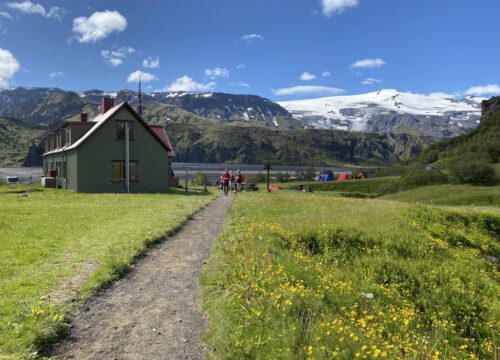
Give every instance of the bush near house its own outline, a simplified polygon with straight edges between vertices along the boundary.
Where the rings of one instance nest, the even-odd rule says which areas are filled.
[[[209,359],[375,359],[493,359],[498,355],[500,312],[498,266],[493,259],[499,259],[498,235],[500,231],[500,217],[497,212],[454,211],[390,201],[349,199],[320,194],[279,192],[270,194],[241,194],[233,205],[222,233],[215,244],[208,267],[202,277],[205,306],[211,317],[206,342]]]
[[[5,193],[13,187],[0,185],[0,358],[17,359],[32,358],[62,334],[67,327],[65,319],[68,306],[52,303],[48,295],[56,293],[61,286],[83,269],[91,267],[86,279],[76,290],[81,301],[130,269],[135,259],[142,254],[147,246],[162,239],[177,228],[192,214],[207,203],[214,196],[188,196],[172,194],[140,194],[128,195],[106,194],[79,194],[58,190],[49,190],[21,193],[23,186],[16,186],[17,193]],[[25,186],[24,190],[32,189]]]

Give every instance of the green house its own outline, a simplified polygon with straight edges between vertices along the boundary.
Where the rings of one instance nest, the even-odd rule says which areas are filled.
[[[171,163],[174,153],[164,129],[160,126],[150,126],[141,117],[126,101],[115,106],[112,98],[102,98],[101,113],[89,121],[86,114],[81,114],[80,122],[66,121],[55,131],[45,139],[45,152],[43,156],[43,175],[42,182],[45,186],[61,188],[86,193],[139,193],[162,192],[167,190],[172,172]]]

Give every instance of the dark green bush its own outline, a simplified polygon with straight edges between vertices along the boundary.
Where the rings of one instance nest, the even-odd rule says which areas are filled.
[[[446,174],[438,170],[413,169],[408,171],[401,177],[400,182],[400,189],[409,189],[417,187],[426,185],[439,184],[444,184],[448,182],[448,178]]]
[[[453,183],[462,184],[466,183],[478,185],[492,185],[495,181],[495,170],[487,163],[483,161],[475,161],[471,162],[463,161],[458,161],[449,166],[450,179]]]

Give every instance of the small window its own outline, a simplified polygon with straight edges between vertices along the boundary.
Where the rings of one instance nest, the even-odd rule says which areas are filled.
[[[125,181],[126,174],[125,173],[125,161],[112,161],[112,182],[121,182]],[[132,182],[138,182],[138,161],[133,160],[129,162],[129,180]]]
[[[116,122],[116,140],[125,140],[125,128],[128,127],[129,131],[129,140],[133,142],[133,131],[132,122],[130,121],[124,121],[120,120]]]

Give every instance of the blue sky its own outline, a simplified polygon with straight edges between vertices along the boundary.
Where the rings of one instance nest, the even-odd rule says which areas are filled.
[[[460,97],[466,94],[486,96],[500,94],[500,28],[498,24],[499,0],[281,0],[174,0],[170,1],[152,0],[135,1],[111,0],[89,1],[40,0],[31,2],[21,0],[0,2],[0,87],[31,86],[45,86],[76,90],[97,88],[105,90],[136,89],[140,73],[147,91],[164,90],[215,91],[256,94],[276,100],[300,99],[339,94],[354,94],[389,88],[420,93],[444,93]]]

